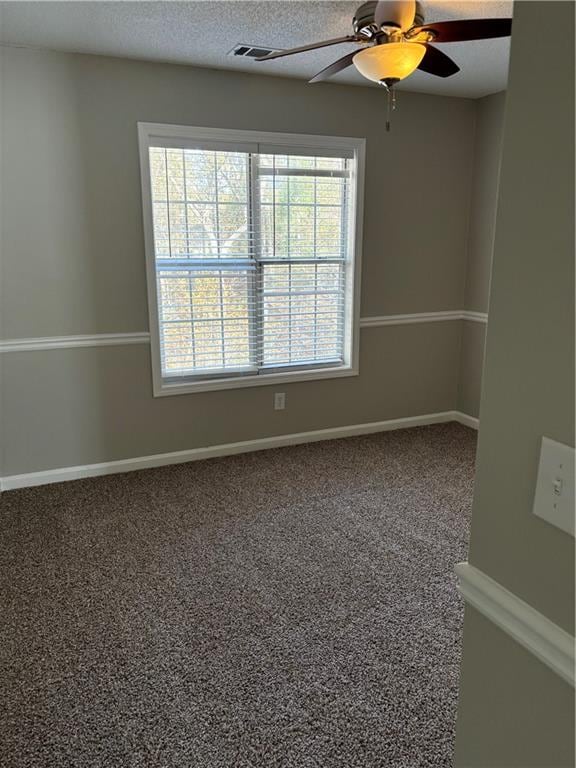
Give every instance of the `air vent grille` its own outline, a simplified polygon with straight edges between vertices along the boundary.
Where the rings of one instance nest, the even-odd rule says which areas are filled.
[[[257,58],[262,57],[279,50],[280,49],[273,49],[260,46],[254,46],[246,44],[238,44],[230,51],[228,55],[235,56],[239,56],[249,58]]]

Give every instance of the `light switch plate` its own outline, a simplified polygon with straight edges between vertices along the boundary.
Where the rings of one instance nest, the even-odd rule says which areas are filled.
[[[533,509],[533,513],[551,524],[574,536],[575,524],[575,449],[545,437],[542,440],[539,465]]]

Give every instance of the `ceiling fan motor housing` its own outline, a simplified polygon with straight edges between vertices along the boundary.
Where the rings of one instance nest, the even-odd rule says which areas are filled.
[[[370,37],[380,31],[382,26],[402,29],[417,25],[422,25],[425,21],[420,1],[415,3],[415,12],[413,18],[410,7],[414,8],[414,3],[409,0],[369,0],[358,7],[353,18],[353,28],[355,33],[363,36]],[[378,15],[378,24],[375,20]]]
[[[380,31],[382,27],[394,27],[405,30],[414,25],[424,24],[424,15],[421,4],[412,0],[370,0],[366,3],[362,3],[357,9],[352,24],[355,34],[370,37]]]
[[[375,31],[374,22],[374,17],[375,9],[377,4],[376,0],[371,0],[364,3],[357,8],[353,20],[353,29],[356,34],[370,35]]]

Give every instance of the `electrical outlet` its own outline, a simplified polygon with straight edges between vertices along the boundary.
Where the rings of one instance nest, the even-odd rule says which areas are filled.
[[[286,396],[284,392],[275,392],[274,395],[274,410],[281,410],[285,409],[286,403]]]

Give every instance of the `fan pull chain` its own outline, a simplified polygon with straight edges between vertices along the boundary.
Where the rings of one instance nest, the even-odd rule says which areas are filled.
[[[387,87],[387,111],[386,128],[386,132],[390,132],[391,126],[391,121],[392,113],[396,107],[396,96],[395,91],[393,87]]]

